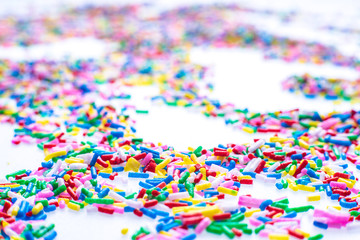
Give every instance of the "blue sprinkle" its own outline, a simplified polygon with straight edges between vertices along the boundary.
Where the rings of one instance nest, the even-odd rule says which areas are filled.
[[[211,166],[212,164],[219,165],[220,167],[221,163],[221,160],[207,160],[209,161],[205,161],[205,165]]]
[[[254,172],[242,172],[243,175],[247,175],[253,177],[251,178],[256,178],[256,173]]]
[[[357,207],[357,202],[348,202],[343,198],[342,198],[339,203],[340,203],[340,206],[346,208],[352,208]]]
[[[332,194],[331,196],[331,200],[338,200],[340,196],[340,194]]]
[[[124,212],[132,212],[136,209],[134,208],[129,206],[125,206],[124,208]]]
[[[174,217],[172,216],[167,216],[169,217],[165,217],[158,220],[159,222],[163,222],[166,223],[174,220]]]
[[[248,210],[244,207],[241,207],[240,209],[241,213],[244,213]]]
[[[168,175],[164,180],[165,183],[168,184],[172,181],[174,180],[172,176],[170,175]]]
[[[332,190],[330,186],[331,185],[327,185],[325,188],[325,189],[327,196],[331,196],[332,194]]]
[[[96,162],[99,155],[94,151],[94,154],[90,162],[90,166],[94,166]]]
[[[270,173],[272,174],[267,174],[268,179],[269,178],[273,178],[280,179],[281,177],[281,173]]]
[[[93,166],[90,168],[91,174],[92,179],[96,179],[97,177],[97,172],[95,167]]]
[[[293,211],[292,211],[287,214],[280,217],[282,218],[293,218],[297,216],[297,212]]]
[[[281,183],[276,183],[275,185],[279,190],[283,189],[283,184]]]
[[[299,160],[303,159],[303,155],[299,153],[300,154],[295,154],[291,155],[291,159],[294,160]]]
[[[179,223],[174,221],[174,222],[171,223],[166,225],[166,226],[163,227],[164,232],[165,231],[168,231],[173,228],[180,226],[182,225],[180,224]]]
[[[149,174],[147,173],[141,173],[133,172],[129,172],[128,175],[129,178],[149,178]]]
[[[196,239],[197,235],[194,233],[191,234],[186,236],[180,239],[185,240],[191,240]]]
[[[44,240],[52,240],[56,238],[57,234],[57,232],[55,231],[50,232],[46,237],[45,235]]]
[[[328,225],[325,223],[320,222],[316,221],[315,222],[314,220],[313,225],[319,228],[326,229],[328,228]]]
[[[43,208],[44,212],[51,212],[56,210],[56,206],[54,205],[49,205]]]
[[[164,224],[163,223],[159,223],[156,227],[156,231],[159,232],[163,230],[164,226]],[[159,221],[160,221],[160,220],[159,219]]]
[[[257,219],[262,222],[264,223],[272,221],[272,219],[267,217],[261,216],[260,215]]]
[[[124,171],[124,167],[120,166],[119,167],[115,167],[111,168],[113,169],[113,172],[120,172]]]
[[[110,131],[111,135],[117,138],[122,138],[124,136],[124,132],[120,131],[111,131],[111,133]]]
[[[273,201],[269,199],[270,200],[266,200],[261,203],[259,207],[261,210],[262,211],[264,211],[266,207],[272,204],[273,202]]]
[[[164,217],[168,217],[169,215],[169,213],[167,212],[155,209],[152,209],[152,211],[156,213],[156,215]]]
[[[109,178],[111,174],[102,172],[101,171],[98,175],[104,178]]]
[[[307,175],[313,178],[319,179],[319,176],[311,169],[307,169]]]
[[[98,194],[98,196],[99,198],[103,198],[107,196],[109,194],[110,190],[109,188],[103,188]]]
[[[150,210],[146,208],[141,208],[139,209],[142,213],[143,211],[143,214],[153,219],[157,218],[156,217],[156,213],[151,210]]]
[[[139,187],[140,186],[146,189],[150,189],[154,187],[153,185],[140,181],[139,183]]]

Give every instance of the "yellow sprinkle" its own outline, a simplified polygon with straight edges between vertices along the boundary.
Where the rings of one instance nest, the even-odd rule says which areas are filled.
[[[128,228],[123,228],[121,231],[122,234],[124,235],[128,233]]]
[[[69,208],[75,211],[79,211],[80,210],[80,206],[77,204],[71,203],[73,202],[68,202],[67,204],[68,208]]]
[[[66,204],[69,203],[70,200],[67,198],[59,198],[58,200],[59,204],[63,199]],[[91,188],[91,190],[92,190],[92,189]]]
[[[302,136],[299,138],[307,142],[309,141],[309,137]]]
[[[251,217],[254,213],[262,211],[259,209],[252,209],[254,210],[249,210],[244,213],[245,217]]]
[[[110,163],[109,166],[110,167],[100,170],[99,173],[107,173],[111,174],[113,172]]]
[[[288,139],[277,137],[270,137],[269,141],[270,139],[270,142],[277,142],[281,143],[286,141]]]
[[[121,147],[124,148],[122,149],[128,150],[132,147],[128,145],[125,145]]]
[[[11,235],[10,240],[23,240],[23,238],[19,236],[12,236]]]
[[[254,131],[253,129],[249,127],[244,127],[243,125],[242,130],[244,131],[251,134],[255,132]]]
[[[238,192],[232,189],[226,188],[221,186],[220,185],[217,189],[218,192],[234,196],[237,196]]]
[[[186,156],[184,154],[177,152],[175,153],[175,157],[185,158],[184,157]]]
[[[184,156],[183,160],[185,164],[189,165],[194,164],[188,156]]]
[[[328,166],[324,166],[323,165],[322,170],[324,170],[328,175],[332,176],[336,173]]]
[[[123,203],[114,203],[113,205],[117,207],[122,207],[123,208],[127,206],[127,204]]]
[[[293,176],[296,170],[296,165],[292,165],[290,168],[289,173],[289,175]]]
[[[167,172],[163,169],[156,171],[157,176],[154,177],[161,177],[159,178],[165,177],[165,176]]]
[[[49,120],[45,119],[43,120],[38,120],[36,121],[37,123],[45,125],[49,123]]]
[[[311,196],[307,196],[307,201],[318,201],[322,198],[321,197],[320,195],[313,195]]]
[[[189,169],[190,174],[191,173],[195,172],[196,169],[195,166],[191,166]]]
[[[307,149],[309,149],[309,144],[304,141],[305,140],[300,139],[299,142],[300,147]]]
[[[184,96],[185,97],[189,99],[194,99],[195,97],[195,95],[190,93],[185,93]]]
[[[181,212],[184,212],[185,210],[186,209],[190,207],[174,207],[171,209],[173,213],[174,214]]]
[[[130,171],[138,172],[138,171],[140,167],[140,162],[139,162],[135,159],[132,157],[130,157],[127,162],[124,169],[125,172]]]
[[[77,136],[79,133],[79,131],[73,131],[75,130],[71,131],[73,132],[67,133],[73,136]]]
[[[66,182],[67,181],[70,179],[70,175],[69,174],[65,174],[63,178]]]
[[[207,207],[203,210],[199,212],[205,217],[207,217],[212,218],[214,215],[222,212],[219,208],[215,207],[213,208]]]
[[[4,221],[2,221],[2,227],[3,229],[7,227],[9,224],[8,222]]]
[[[199,164],[199,163],[195,154],[191,154],[191,159],[194,163],[195,164]]]
[[[209,182],[207,183],[205,183],[196,185],[196,187],[195,187],[197,191],[199,191],[207,189],[211,187],[211,183]]]
[[[53,158],[56,157],[62,156],[67,154],[68,153],[64,150],[60,151],[59,151],[51,153],[45,156],[44,160],[47,161],[48,161]]]
[[[39,212],[43,210],[43,206],[42,203],[38,202],[40,203],[38,203],[33,207],[32,212],[33,215],[37,215]]]
[[[11,214],[13,216],[17,216],[19,210],[19,206],[15,205],[14,206],[12,209]]]
[[[170,237],[174,236],[169,233],[164,231],[160,231],[159,233],[166,236]]]
[[[299,184],[297,185],[299,190],[307,191],[311,192],[315,192],[316,188],[312,186],[302,185],[303,184]]]
[[[156,166],[156,170],[158,170],[162,169],[168,165],[171,161],[171,158],[167,157],[169,158],[167,158],[160,163]]]
[[[252,177],[248,175],[243,175],[245,176],[238,176],[238,178],[239,180],[244,179],[252,179]]]
[[[218,200],[218,198],[216,197],[212,197],[210,198],[198,199],[186,198],[182,200],[187,201],[194,203],[192,204],[195,205],[205,201],[208,202],[214,202]]]
[[[292,189],[294,191],[298,191],[299,189],[298,185],[292,184],[292,183],[288,185],[290,189]]]
[[[274,218],[278,218],[282,216],[283,214],[279,212],[279,213],[276,214],[272,217]]]
[[[12,188],[18,187],[21,185],[17,184],[4,184],[6,185],[1,185],[1,187]]]
[[[316,162],[312,160],[308,160],[309,165],[310,163],[310,168],[314,168],[313,169],[317,167],[316,163],[314,163]]]
[[[332,208],[333,208],[337,210],[341,210],[341,206],[327,206],[327,209]]]
[[[310,151],[312,156],[316,156],[316,153],[315,148],[311,147],[313,148],[310,148]]]
[[[200,172],[202,175],[202,180],[206,180],[206,169],[204,168],[200,168]]]
[[[349,179],[339,178],[338,181],[339,182],[345,183],[346,184],[348,188],[353,188],[356,182],[351,180],[352,179]]]
[[[67,163],[84,163],[84,160],[80,158],[79,158],[69,157],[71,158],[66,158],[65,161]]]
[[[269,239],[270,240],[287,240],[291,239],[289,237],[289,235],[283,234],[277,234],[271,233],[268,235]]]
[[[310,234],[301,230],[302,229],[296,229],[295,232],[296,232],[303,235],[305,238],[309,238],[310,236]]]

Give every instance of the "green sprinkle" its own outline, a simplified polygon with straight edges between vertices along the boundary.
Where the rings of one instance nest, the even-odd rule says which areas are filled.
[[[227,237],[231,239],[235,237],[235,235],[230,228],[225,225],[223,225],[222,228],[223,231]]]
[[[114,200],[113,199],[99,198],[85,198],[85,202],[91,204],[108,204],[106,205],[113,204],[114,202]]]
[[[261,230],[265,229],[265,224],[260,225],[259,227],[255,228],[255,233],[258,234]]]
[[[53,191],[55,197],[56,196],[57,196],[63,192],[66,191],[66,186],[65,185],[61,185],[61,186],[57,188]]]
[[[221,235],[223,231],[222,228],[222,227],[215,226],[213,225],[209,225],[206,229],[206,231],[212,233],[216,234]]]
[[[309,240],[319,240],[323,238],[324,237],[323,234],[319,234],[312,236],[307,239]]]

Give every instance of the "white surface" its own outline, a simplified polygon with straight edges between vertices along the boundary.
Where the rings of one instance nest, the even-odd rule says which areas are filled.
[[[261,52],[253,50],[213,50],[197,48],[193,50],[191,57],[193,61],[210,65],[214,67],[214,76],[215,90],[212,97],[223,102],[231,102],[242,108],[246,107],[254,111],[270,111],[297,108],[327,112],[335,109],[344,110],[359,106],[352,106],[348,103],[335,106],[333,102],[319,99],[309,100],[300,95],[293,95],[283,91],[280,82],[290,75],[308,72],[315,75],[341,77],[355,79],[357,75],[356,71],[326,65],[320,66],[291,63],[287,64],[279,60],[264,61]],[[251,135],[233,129],[225,125],[222,119],[209,119],[194,110],[186,111],[181,108],[173,108],[151,104],[146,98],[157,92],[152,88],[145,87],[138,89],[128,89],[132,94],[133,98],[130,102],[150,111],[149,115],[133,115],[137,121],[138,136],[143,137],[145,141],[162,142],[181,150],[191,146],[196,147],[200,145],[207,147],[234,142],[243,143],[259,136]],[[104,214],[96,213],[87,214],[84,210],[79,213],[66,209],[48,213],[47,223],[56,223],[56,230],[60,239],[126,239],[141,226],[156,224],[146,217],[139,218],[131,214],[108,216]],[[10,142],[13,134],[12,129],[9,125],[0,125],[0,150],[2,154],[0,162],[0,178],[6,174],[18,169],[38,167],[43,157],[41,152],[34,146],[23,145],[14,147]],[[247,4],[265,9],[269,8],[274,9],[286,10],[298,7],[312,14],[317,13],[332,15],[334,20],[336,15],[343,7],[354,10],[348,13],[355,14],[356,5],[348,6],[354,2],[347,1],[336,2],[322,1],[259,1],[241,1]],[[70,42],[56,44],[49,46],[38,46],[24,55],[21,49],[8,49],[9,52],[0,51],[0,57],[6,56],[35,57],[40,54],[55,56],[72,53],[80,55],[84,52],[77,53],[71,50],[77,49],[81,41],[69,40]],[[286,195],[290,198],[290,202],[296,204],[306,204],[306,193],[288,190],[278,191],[273,185],[267,186],[256,181],[253,187],[241,186],[240,194],[251,193],[255,196],[266,198],[274,198]],[[350,238],[355,236],[356,232],[350,231],[329,230],[324,232],[326,239],[337,239],[345,234]],[[90,52],[95,56],[100,56],[102,47],[97,41],[87,40],[87,49],[96,49],[96,52]],[[315,233],[323,232],[312,226],[312,219],[304,218],[302,222],[303,229]],[[136,181],[120,186],[135,191]],[[322,209],[329,205],[334,205],[329,199],[318,204]],[[123,237],[120,232],[123,227],[131,228],[128,235]],[[219,236],[204,234],[201,239],[215,239]],[[9,9],[21,1],[11,1]],[[165,3],[168,8],[170,1],[157,1]],[[257,239],[254,235],[250,238],[246,236],[241,238]],[[171,0],[171,4],[180,2]],[[316,4],[312,8],[308,3]],[[317,31],[310,28],[312,32]]]

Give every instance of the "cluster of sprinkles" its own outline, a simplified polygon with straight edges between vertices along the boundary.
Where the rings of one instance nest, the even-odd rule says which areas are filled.
[[[358,69],[360,62],[355,57],[342,55],[337,49],[325,45],[275,36],[234,20],[237,13],[245,10],[233,5],[226,6],[210,5],[181,8],[164,12],[156,17],[145,19],[139,17],[140,6],[89,8],[73,10],[60,16],[61,23],[49,18],[14,23],[6,18],[0,37],[1,45],[27,45],[46,42],[70,36],[90,36],[119,43],[118,48],[101,60],[23,61],[0,60],[0,93],[3,100],[0,104],[0,122],[16,124],[13,144],[34,143],[46,154],[40,167],[33,170],[24,169],[6,175],[6,181],[0,183],[0,239],[54,239],[57,235],[54,224],[45,224],[47,213],[59,209],[68,208],[74,211],[97,211],[104,214],[119,215],[134,214],[139,217],[156,219],[157,223],[154,229],[142,227],[132,235],[131,239],[194,239],[204,231],[232,238],[255,234],[272,240],[301,239],[321,239],[323,234],[311,234],[302,230],[301,219],[306,214],[311,215],[314,226],[321,229],[359,227],[359,191],[356,178],[351,168],[360,169],[360,147],[358,143],[360,112],[352,111],[322,115],[317,112],[304,112],[298,109],[268,113],[255,113],[213,100],[202,93],[213,86],[205,81],[206,67],[189,62],[187,48],[193,46],[232,47],[248,47],[262,50],[267,58],[278,58],[288,61],[327,63]],[[265,132],[279,134],[265,139],[254,139],[251,143],[222,145],[209,149],[197,146],[181,152],[170,146],[147,142],[136,136],[135,122],[130,115],[135,112],[140,114],[148,112],[116,100],[132,97],[121,90],[123,86],[158,85],[161,95],[152,98],[173,106],[197,107],[208,117],[224,117],[225,122],[250,133]],[[289,78],[283,85],[293,92],[299,90],[310,96],[321,95],[346,99],[357,97],[356,83],[305,76]],[[241,189],[255,182],[271,183],[275,189],[307,192],[307,205],[295,206],[285,197],[270,199],[243,194]],[[311,203],[327,198],[337,205],[324,210],[315,207]],[[131,178],[138,180],[138,190],[130,192],[123,188]],[[128,235],[128,229],[123,228],[121,232]]]
[[[308,74],[305,74],[301,76],[292,76],[287,79],[283,82],[283,88],[289,91],[294,92],[301,92],[308,98],[314,98],[318,96],[322,96],[326,99],[333,100],[337,100],[339,99],[348,101],[358,99],[360,98],[359,80],[355,81],[352,81],[344,79],[335,78],[315,77]]]

